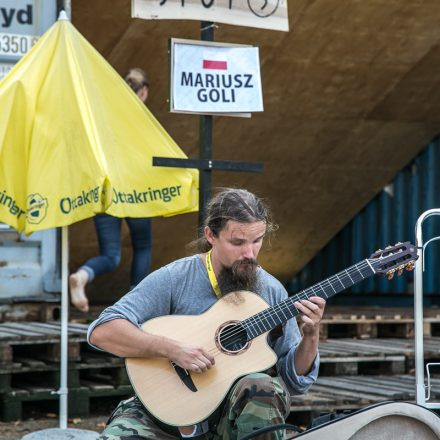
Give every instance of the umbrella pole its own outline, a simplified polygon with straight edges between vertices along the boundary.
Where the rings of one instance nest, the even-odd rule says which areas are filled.
[[[61,282],[61,344],[60,377],[60,386],[58,393],[60,397],[59,406],[59,421],[61,429],[67,429],[68,399],[67,374],[68,374],[68,309],[69,305],[68,288],[68,227],[64,225],[61,229],[61,245],[62,243],[61,256],[62,273]],[[64,19],[69,20],[71,12],[71,4],[70,0],[65,0],[63,3],[63,9],[67,10],[68,15],[62,15],[64,11],[60,11],[60,19]]]
[[[61,290],[61,349],[60,372],[60,388],[58,392],[60,396],[59,413],[60,411],[60,429],[67,429],[68,397],[67,378],[68,368],[68,311],[69,302],[68,293],[68,226],[61,227],[61,245],[62,243],[61,256],[62,273],[61,282],[62,283]]]

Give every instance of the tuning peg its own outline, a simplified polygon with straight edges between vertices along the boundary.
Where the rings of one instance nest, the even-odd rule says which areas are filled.
[[[406,264],[405,268],[407,271],[411,271],[414,270],[415,266],[414,262],[409,262],[411,263]]]
[[[378,249],[378,251],[377,249],[375,253],[378,253],[384,251],[382,249]]]
[[[397,246],[402,244],[402,242],[398,242],[394,245]]]
[[[388,271],[387,274],[388,280],[392,280],[394,276],[394,271],[395,273],[396,269],[392,269]]]
[[[403,269],[398,269],[397,274],[399,276],[401,276],[403,272]]]
[[[393,247],[389,245],[390,246],[388,246],[384,249],[390,249]]]

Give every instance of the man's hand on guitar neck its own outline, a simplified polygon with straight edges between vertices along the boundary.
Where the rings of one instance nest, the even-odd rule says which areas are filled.
[[[294,361],[297,374],[302,375],[308,374],[315,360],[317,354],[319,339],[319,325],[323,315],[326,302],[323,298],[315,296],[309,298],[309,300],[302,300],[294,303],[295,306],[300,313],[299,318],[301,330],[303,334],[303,338],[297,348]]]
[[[309,300],[303,300],[295,302],[294,304],[297,309],[300,313],[299,320],[302,324],[301,328],[303,335],[319,336],[319,325],[323,315],[326,302],[325,299],[315,296],[309,298]]]

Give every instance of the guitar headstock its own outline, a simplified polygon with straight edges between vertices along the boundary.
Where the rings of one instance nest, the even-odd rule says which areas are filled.
[[[389,280],[393,278],[395,271],[400,276],[404,270],[413,270],[415,261],[418,259],[417,251],[416,247],[409,242],[399,243],[393,246],[389,246],[383,250],[378,250],[371,255],[368,260],[375,272],[387,276]]]

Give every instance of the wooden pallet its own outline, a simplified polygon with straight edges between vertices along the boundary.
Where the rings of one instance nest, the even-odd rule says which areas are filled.
[[[57,395],[52,393],[59,388],[60,378],[60,322],[43,323],[39,322],[14,323],[0,324],[0,418],[4,420],[12,420],[21,419],[24,405],[33,404],[37,405],[59,399]],[[68,384],[72,415],[88,415],[90,399],[106,396],[125,396],[132,393],[123,360],[108,354],[94,351],[88,345],[86,341],[87,325],[70,323],[68,327],[69,345]]]
[[[366,307],[357,307],[355,309],[348,307],[332,307],[330,306],[326,309],[325,314],[320,326],[320,337],[323,341],[328,338],[345,337],[355,337],[361,339],[384,337],[414,338],[414,313],[413,309],[407,308],[388,308]],[[440,310],[434,307],[425,309],[423,327],[425,336],[440,336]]]
[[[90,416],[90,402],[94,399],[117,396],[121,398],[130,396],[134,394],[122,359],[106,355],[98,355],[92,353],[83,355],[80,362],[69,363],[68,377],[69,399],[69,416]],[[58,399],[57,391],[60,383],[59,364],[39,361],[33,361],[31,365],[26,366],[22,364],[19,370],[1,374],[0,377],[4,377],[2,390],[0,394],[0,419],[4,421],[18,420],[22,418],[24,405],[29,404],[38,405]]]
[[[320,341],[319,348],[321,359],[320,375],[361,374],[398,374],[411,373],[414,371],[415,355],[414,344],[413,340],[395,338],[373,339],[360,340],[348,338],[343,338],[339,339],[329,339],[325,341]],[[440,337],[426,337],[424,340],[424,354],[425,360],[430,360],[434,361],[440,359]]]
[[[43,360],[60,361],[60,335],[61,331],[59,322],[11,322],[0,324],[0,367],[13,366],[15,368],[19,366],[18,358],[34,358]],[[68,336],[69,340],[68,345],[69,360],[80,360],[80,343],[86,343],[87,325],[70,323],[68,327]]]
[[[0,344],[9,343],[13,345],[28,344],[54,343],[60,341],[61,328],[59,322],[17,322],[1,323],[0,326]],[[75,342],[80,341],[86,341],[87,325],[83,324],[69,323],[68,328],[69,341]]]
[[[0,322],[42,322],[53,321],[59,319],[61,312],[61,307],[59,302],[35,301],[33,302],[24,302],[5,304],[0,304]]]
[[[25,405],[30,405],[34,406],[43,404],[54,403],[52,406],[55,410],[59,399],[58,395],[53,393],[53,388],[37,385],[11,389],[0,397],[0,417],[2,421],[8,421],[19,420],[23,418]],[[119,397],[121,400],[134,394],[131,385],[112,386],[108,384],[96,383],[92,381],[85,381],[80,387],[69,389],[68,400],[68,407],[69,417],[81,417],[90,416],[90,407],[92,399],[100,399],[108,397]]]
[[[306,394],[292,397],[291,402],[291,413],[289,419],[293,423],[307,425],[317,416],[321,413],[338,412],[360,409],[372,404],[387,401],[415,401],[415,377],[410,375],[404,375],[386,376],[382,375],[374,376],[360,376],[319,377],[317,381]],[[440,377],[432,378],[431,401],[440,403]]]
[[[60,380],[60,323],[48,323],[34,322],[32,323],[14,323],[0,324],[0,401],[10,400],[12,395],[16,401],[20,400],[19,396],[23,395],[23,401],[41,400],[43,396],[48,397],[48,391],[44,389],[30,393],[21,392],[14,394],[13,390],[26,388],[39,390],[42,383],[48,389],[53,391],[58,389]],[[103,352],[98,352],[89,347],[86,341],[87,325],[70,323],[68,327],[69,340],[68,349],[69,360],[68,367],[68,387],[77,390],[73,393],[81,394],[82,381],[94,380],[98,383],[103,380],[117,388],[129,385],[129,380],[122,359]]]
[[[325,316],[330,318],[333,317],[336,319],[376,319],[389,319],[414,318],[414,311],[413,307],[393,307],[371,306],[358,306],[332,305],[331,303],[326,306]],[[427,318],[440,318],[440,308],[437,306],[433,306],[424,308],[424,316]]]
[[[321,368],[318,383],[304,396],[299,396],[292,404],[293,413],[312,414],[317,412],[360,408],[372,403],[389,399],[396,400],[413,400],[409,385],[403,390],[396,385],[391,391],[387,388],[397,380],[401,383],[406,380],[414,382],[414,378],[402,374],[413,371],[414,361],[414,341],[406,338],[370,338],[361,339],[345,338],[337,339],[331,338],[320,342]],[[22,322],[0,324],[0,418],[4,420],[16,420],[21,418],[26,405],[38,405],[43,402],[57,401],[58,396],[51,393],[59,388],[59,360],[60,322]],[[87,324],[69,323],[69,372],[68,376],[71,404],[71,415],[85,415],[89,413],[90,402],[101,397],[119,396],[124,397],[132,393],[123,360],[105,353],[92,350],[86,342]],[[439,360],[440,337],[426,337],[424,342],[425,350],[425,360]],[[381,374],[370,378],[372,382],[366,385],[367,377],[360,374]],[[348,318],[341,314],[335,321]],[[351,381],[360,379],[355,387]],[[379,320],[379,314],[376,310],[375,319]]]

